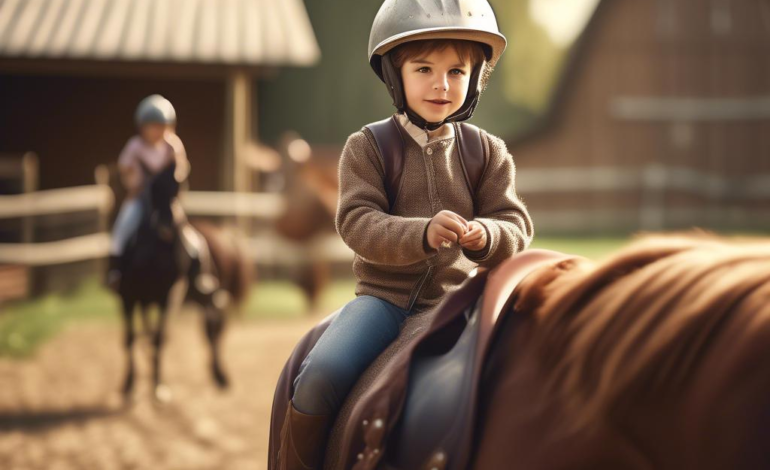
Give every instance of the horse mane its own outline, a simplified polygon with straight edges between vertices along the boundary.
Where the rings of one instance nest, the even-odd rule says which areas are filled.
[[[590,425],[613,413],[622,414],[638,397],[653,397],[657,400],[679,400],[708,357],[713,359],[717,345],[729,345],[734,354],[770,356],[770,242],[754,240],[727,241],[707,233],[643,237],[608,259],[597,263],[586,260],[571,260],[533,274],[522,286],[515,310],[532,312],[536,325],[532,339],[547,385],[547,393],[557,394],[573,415],[578,426]],[[749,360],[755,369],[765,367]],[[724,338],[729,328],[729,341]]]

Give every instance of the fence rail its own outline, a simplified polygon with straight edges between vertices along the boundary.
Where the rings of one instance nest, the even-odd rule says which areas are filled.
[[[92,210],[102,212],[108,212],[113,206],[113,195],[109,187],[101,185],[91,185],[59,189],[38,191],[24,194],[0,196],[0,219],[47,215]]]
[[[47,266],[107,257],[109,250],[110,236],[106,232],[93,234],[75,237],[60,241],[36,243],[0,243],[0,263],[9,264],[17,264],[31,266]]]
[[[597,230],[664,228],[669,221],[675,220],[679,226],[717,223],[721,220],[751,228],[761,228],[758,214],[766,219],[769,211],[757,208],[765,206],[760,202],[770,200],[770,175],[762,174],[740,177],[727,177],[686,168],[653,165],[637,169],[601,168],[522,169],[517,175],[517,189],[526,197],[530,195],[587,192],[613,194],[636,191],[641,195],[639,207],[634,210],[607,209],[543,210],[531,209],[541,231],[564,232],[582,224]],[[38,267],[101,259],[108,255],[110,237],[107,231],[107,219],[114,203],[113,193],[106,184],[84,186],[0,196],[0,220],[21,219],[25,236],[19,238],[22,243],[0,243],[0,265]],[[183,206],[190,216],[246,218],[254,220],[273,221],[286,211],[286,198],[280,194],[211,192],[189,191],[180,196]],[[336,235],[322,236],[307,243],[292,243],[267,230],[256,234],[246,242],[255,262],[267,265],[295,264],[320,261],[341,262],[352,260],[353,254]],[[98,219],[96,233],[86,233],[62,240],[36,243],[28,236],[43,216],[50,223],[58,223],[63,214],[91,211]],[[706,206],[687,209],[666,207],[664,195],[672,190],[704,198]],[[712,201],[721,201],[724,207],[711,206]],[[742,203],[752,203],[755,207],[741,207]],[[8,172],[10,167],[6,161],[3,167]]]
[[[84,211],[94,211],[105,216],[113,206],[113,192],[105,185],[87,186],[50,190],[18,195],[0,196],[0,219],[45,216]],[[57,241],[42,243],[0,243],[0,264],[20,264],[32,266],[45,266],[101,258],[108,255],[110,237],[108,233],[100,232]],[[188,191],[180,199],[187,214],[191,216],[232,217],[244,217],[269,221],[277,218],[285,211],[286,201],[282,195],[274,194]],[[312,241],[305,246],[284,240],[274,234],[260,233],[248,240],[247,246],[255,261],[270,264],[295,264],[313,258],[323,257],[331,261],[352,259],[352,252],[335,236],[321,237]],[[317,251],[322,255],[310,255]]]
[[[186,213],[192,216],[217,216],[250,217],[269,220],[278,218],[284,211],[286,206],[285,199],[282,195],[270,193],[244,193],[201,191],[190,191],[182,194],[180,198]]]
[[[595,167],[585,168],[521,169],[517,171],[517,191],[524,193],[568,193],[585,191],[598,192],[619,192],[651,189],[665,191],[680,191],[707,198],[753,201],[770,199],[770,174],[735,176],[730,177],[683,167],[670,167],[655,164],[640,168]]]

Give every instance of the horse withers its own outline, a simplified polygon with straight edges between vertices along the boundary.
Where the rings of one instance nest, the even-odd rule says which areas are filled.
[[[149,180],[147,191],[142,195],[143,217],[135,236],[128,243],[122,261],[123,273],[118,292],[122,300],[125,331],[125,345],[127,353],[127,369],[122,391],[125,397],[129,397],[134,387],[134,363],[132,349],[135,338],[134,314],[136,307],[140,307],[144,325],[151,335],[154,349],[152,361],[154,393],[158,400],[167,401],[170,397],[168,388],[162,384],[160,361],[165,335],[168,312],[186,301],[192,301],[201,307],[204,313],[207,339],[211,349],[211,371],[216,384],[224,389],[229,383],[220,359],[220,340],[227,318],[227,311],[238,304],[247,294],[251,275],[251,266],[235,239],[214,227],[207,225],[192,226],[179,212],[177,197],[180,186],[174,176],[175,166],[171,165]],[[154,330],[149,331],[148,310],[154,304],[160,311]]]

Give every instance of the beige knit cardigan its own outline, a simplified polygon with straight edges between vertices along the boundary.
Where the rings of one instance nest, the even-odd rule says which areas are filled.
[[[355,253],[353,271],[357,279],[356,295],[370,295],[383,299],[403,308],[421,311],[438,304],[444,295],[458,286],[477,265],[491,268],[528,246],[533,236],[533,225],[525,206],[516,194],[514,161],[502,140],[482,131],[482,142],[488,146],[489,159],[474,197],[467,186],[453,135],[433,141],[422,147],[402,128],[405,142],[405,156],[401,187],[393,207],[389,208],[384,182],[383,162],[372,134],[366,127],[348,137],[339,164],[340,191],[336,219],[336,228],[343,240]],[[486,248],[478,252],[467,251],[455,244],[448,248],[430,249],[425,238],[428,222],[441,210],[453,211],[468,220],[476,220],[486,228],[488,240]]]

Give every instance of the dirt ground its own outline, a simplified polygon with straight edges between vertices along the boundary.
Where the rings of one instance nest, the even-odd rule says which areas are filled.
[[[209,377],[208,356],[200,316],[185,312],[171,319],[168,339],[163,357],[164,379],[174,395],[171,403],[161,406],[151,399],[149,364],[150,343],[143,337],[135,349],[137,364],[137,384],[132,405],[126,406],[117,392],[122,382],[125,361],[120,324],[88,324],[69,328],[45,345],[34,358],[27,360],[0,359],[0,469],[26,470],[111,469],[265,469],[271,403],[274,387],[284,362],[295,343],[308,328],[323,317],[317,315],[303,320],[233,321],[224,339],[223,358],[232,383],[228,391],[220,392]]]

